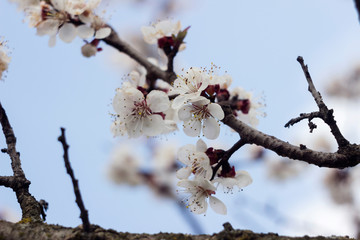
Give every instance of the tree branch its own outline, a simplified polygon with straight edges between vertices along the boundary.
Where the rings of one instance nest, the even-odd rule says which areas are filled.
[[[176,78],[176,74],[172,71],[162,71],[161,69],[150,62],[139,52],[124,41],[120,39],[118,35],[115,30],[108,25],[111,29],[111,33],[107,38],[103,39],[104,42],[109,45],[113,47],[119,51],[124,53],[128,55],[128,56],[132,58],[141,65],[147,70],[147,74],[151,76],[151,75],[163,80],[171,84]]]
[[[273,151],[281,156],[290,158],[295,160],[299,160],[322,167],[337,168],[341,169],[354,166],[360,163],[360,146],[355,144],[350,144],[334,153],[328,153],[311,150],[303,146],[295,146],[281,140],[273,136],[268,135],[257,130],[237,119],[233,114],[229,105],[222,105],[226,117],[222,120],[224,124],[226,124],[240,134],[241,138],[248,143],[258,145]]]
[[[0,176],[0,186],[8,187],[9,188],[13,188],[14,184],[14,180],[15,180],[13,176]]]
[[[333,110],[331,109],[329,110],[322,98],[320,92],[317,91],[313,83],[312,79],[308,70],[308,66],[304,64],[304,60],[300,55],[297,59],[297,60],[300,64],[302,68],[307,81],[309,86],[308,89],[309,91],[312,95],[319,109],[317,116],[321,118],[330,128],[333,135],[337,142],[339,149],[344,148],[345,148],[349,145],[349,141],[345,139],[337,125],[333,115]]]
[[[238,150],[243,146],[248,143],[242,138],[234,144],[230,149],[225,152],[221,159],[213,169],[213,174],[210,180],[210,181],[214,179],[216,175],[217,172],[221,166],[228,163],[228,161],[232,155],[234,153]]]
[[[37,222],[42,221],[40,216],[41,214],[41,208],[39,204],[33,196],[29,193],[29,189],[30,181],[26,179],[26,178],[21,166],[20,154],[16,151],[16,138],[8,118],[4,109],[0,102],[0,122],[2,126],[2,130],[6,140],[7,148],[5,152],[10,156],[11,161],[11,165],[13,172],[13,176],[0,177],[0,185],[12,188],[16,195],[18,201],[22,210],[22,219],[27,219],[31,221]]]
[[[64,160],[66,169],[71,178],[76,198],[76,202],[81,212],[80,217],[83,223],[83,227],[85,232],[90,232],[90,223],[88,217],[88,211],[86,210],[83,202],[78,184],[78,180],[75,178],[73,170],[72,170],[68,155],[68,150],[69,146],[66,142],[65,133],[65,129],[61,127],[61,134],[58,139],[59,142],[61,142],[64,150]]]
[[[359,19],[360,21],[360,0],[354,0],[356,9],[358,14]]]

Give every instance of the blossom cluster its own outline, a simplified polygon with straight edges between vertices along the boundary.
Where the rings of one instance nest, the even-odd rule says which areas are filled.
[[[213,70],[208,71],[205,69],[192,67],[183,75],[178,77],[172,85],[166,83],[162,81],[158,80],[154,87],[149,91],[150,84],[146,78],[146,70],[142,68],[142,74],[136,71],[129,73],[129,81],[124,82],[121,88],[116,89],[116,94],[113,100],[113,107],[115,111],[115,121],[113,122],[112,129],[114,136],[125,135],[135,138],[142,135],[150,137],[168,133],[177,130],[177,122],[183,122],[182,127],[185,134],[191,137],[202,136],[208,139],[216,139],[220,133],[220,122],[224,117],[224,111],[219,103],[222,101],[228,101],[231,99],[234,103],[234,112],[240,119],[252,112],[253,114],[248,119],[250,124],[257,125],[257,113],[256,109],[258,105],[253,104],[250,95],[245,95],[245,91],[236,89],[230,93],[226,88],[231,84],[232,78],[228,75],[215,75]]]
[[[221,185],[226,192],[231,192],[235,186],[241,189],[252,183],[252,179],[246,171],[235,171],[235,167],[231,167],[228,163],[224,165],[216,170],[215,166],[220,163],[220,161],[224,155],[225,151],[220,149],[208,148],[203,140],[199,139],[197,142],[196,146],[189,144],[179,149],[178,156],[178,160],[186,166],[177,171],[177,176],[180,180],[177,186],[184,188],[183,192],[192,194],[187,200],[187,204],[191,211],[198,214],[206,213],[208,205],[207,200],[209,198],[209,203],[212,209],[217,213],[226,215],[227,211],[225,204],[217,198],[213,196],[216,192],[219,185]]]
[[[56,42],[56,37],[58,34],[60,39],[67,43],[72,42],[76,36],[85,39],[91,38],[100,39],[104,38],[110,35],[111,29],[104,23],[100,17],[95,14],[95,10],[101,2],[101,0],[48,0],[44,1],[36,0],[10,0],[17,4],[19,9],[25,12],[25,16],[29,22],[30,27],[35,27],[37,30],[37,35],[41,36],[46,35],[50,37],[49,42],[49,46],[54,46]]]
[[[221,103],[229,104],[235,116],[253,126],[257,125],[258,108],[262,106],[253,101],[251,94],[240,88],[228,90],[232,82],[232,77],[227,74],[221,75],[217,74],[218,68],[212,64],[211,69],[192,67],[179,76],[170,84],[163,81],[149,78],[144,68],[131,72],[128,76],[128,81],[123,82],[122,87],[117,89],[113,102],[113,106],[115,119],[111,128],[114,136],[127,135],[131,138],[137,138],[141,136],[153,137],[178,130],[177,124],[182,121],[182,129],[187,136],[194,137],[204,137],[208,139],[217,139],[220,133],[220,122],[225,116]],[[195,146],[189,144],[179,149],[177,158],[185,166],[177,171],[178,186],[184,189],[181,191],[191,195],[187,200],[187,205],[192,212],[199,214],[206,213],[208,202],[214,211],[220,214],[226,214],[227,210],[223,202],[214,196],[220,184],[226,192],[230,192],[236,186],[241,189],[249,185],[252,181],[250,175],[245,171],[235,171],[234,166],[230,166],[224,150],[208,148],[204,141],[200,139]],[[182,31],[180,23],[176,23],[166,20],[151,26],[142,28],[145,41],[150,44],[157,44],[159,49],[168,56],[175,51],[179,51],[178,47],[182,44],[188,28]],[[151,64],[157,65],[157,61],[150,59]]]

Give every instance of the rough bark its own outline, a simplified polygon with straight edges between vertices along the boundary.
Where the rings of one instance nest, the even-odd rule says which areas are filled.
[[[157,240],[164,239],[168,240],[172,239],[181,240],[236,240],[253,240],[257,239],[262,240],[304,240],[325,240],[330,239],[345,240],[354,239],[347,236],[339,237],[332,236],[328,237],[321,236],[313,237],[306,236],[300,237],[294,237],[280,236],[275,233],[255,233],[249,230],[236,230],[232,229],[231,225],[227,223],[224,224],[224,231],[210,235],[198,235],[180,234],[168,233],[146,234],[137,234],[125,232],[125,233],[115,231],[110,229],[106,230],[96,225],[91,226],[93,231],[90,233],[85,233],[81,226],[76,228],[69,228],[57,225],[50,225],[43,223],[12,223],[0,220],[0,240],[6,239],[7,240],[55,240],[59,239],[64,240],[112,240],[118,239],[129,240],[141,239],[152,240]]]

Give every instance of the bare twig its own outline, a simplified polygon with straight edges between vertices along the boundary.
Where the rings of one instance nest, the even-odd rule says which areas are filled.
[[[111,34],[106,38],[102,40],[104,41],[104,42],[111,46],[115,48],[119,51],[124,53],[135,60],[147,70],[147,74],[163,80],[169,83],[172,83],[176,78],[176,74],[172,71],[162,71],[161,69],[150,62],[144,56],[131,46],[120,38],[114,29],[109,26],[112,30]]]
[[[35,222],[42,221],[40,216],[41,214],[41,209],[38,202],[36,200],[29,192],[30,181],[26,179],[26,178],[21,166],[20,154],[16,151],[16,138],[8,118],[4,109],[0,102],[0,122],[2,126],[2,130],[5,137],[7,146],[6,150],[2,150],[2,152],[7,153],[10,157],[11,161],[11,165],[13,172],[14,176],[4,176],[0,177],[0,185],[7,187],[12,188],[16,195],[18,201],[22,210],[22,219],[26,219]]]
[[[313,112],[309,113],[301,113],[299,117],[291,119],[290,121],[286,123],[284,127],[289,127],[301,121],[301,120],[308,119],[310,121],[314,118],[321,118],[321,114],[318,112]]]
[[[64,151],[64,160],[66,169],[71,178],[76,198],[76,202],[81,212],[80,217],[83,223],[83,228],[85,232],[90,232],[90,223],[88,217],[88,211],[86,210],[83,202],[78,184],[78,180],[75,178],[73,170],[72,170],[68,155],[68,150],[69,146],[66,141],[65,134],[65,129],[61,127],[61,134],[58,139],[62,144]]]
[[[302,68],[309,86],[308,89],[311,93],[317,105],[318,105],[319,111],[317,115],[319,117],[329,126],[333,135],[336,140],[339,147],[339,149],[344,148],[345,148],[349,145],[349,141],[345,139],[337,125],[333,115],[333,110],[331,109],[329,110],[323,100],[321,96],[320,92],[317,91],[313,83],[312,79],[308,70],[308,66],[304,64],[304,60],[300,55],[297,59],[297,60],[300,64]]]
[[[221,166],[228,163],[228,161],[232,155],[233,154],[243,146],[248,143],[242,138],[234,144],[230,149],[225,152],[221,159],[213,169],[213,173],[211,179],[212,181],[215,177],[217,172]]]

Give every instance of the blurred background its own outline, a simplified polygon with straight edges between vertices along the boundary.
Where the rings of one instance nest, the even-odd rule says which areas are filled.
[[[57,140],[61,127],[65,127],[70,151],[70,160],[80,184],[81,192],[92,223],[119,231],[155,233],[159,232],[210,233],[221,231],[223,222],[230,222],[234,228],[247,229],[257,232],[275,232],[288,235],[347,235],[356,237],[360,229],[359,167],[341,171],[325,169],[281,158],[274,154],[249,145],[232,156],[231,162],[236,168],[249,171],[254,183],[240,191],[224,194],[219,190],[216,195],[229,207],[227,216],[218,215],[209,209],[205,215],[192,215],[173,198],[182,200],[185,196],[175,194],[176,179],[172,176],[160,176],[174,194],[169,197],[151,179],[133,186],[117,183],[109,175],[112,159],[124,145],[133,157],[139,156],[141,171],[149,176],[163,166],[163,159],[173,160],[177,148],[187,143],[196,144],[197,138],[189,138],[180,132],[157,138],[142,139],[114,138],[110,131],[113,110],[111,104],[116,90],[130,71],[138,66],[128,57],[100,42],[103,51],[88,60],[81,55],[80,49],[84,42],[78,38],[70,44],[58,41],[54,48],[48,48],[48,38],[36,36],[36,30],[29,28],[22,13],[9,1],[0,1],[0,35],[7,40],[12,59],[6,77],[0,83],[0,100],[8,115],[18,140],[17,148],[21,153],[22,166],[27,177],[31,182],[30,191],[37,199],[45,199],[49,204],[47,223],[75,227],[81,223],[70,180],[64,168],[62,147]],[[314,121],[318,126],[310,135],[306,120],[288,129],[283,127],[286,122],[304,112],[316,111],[317,107],[309,92],[302,70],[296,60],[297,56],[303,56],[318,89],[322,93],[329,108],[333,108],[340,128],[348,140],[359,143],[360,135],[359,121],[360,71],[360,27],[353,0],[309,0],[297,1],[275,0],[192,1],[188,0],[158,1],[103,0],[99,14],[118,31],[118,35],[149,56],[158,57],[156,46],[146,46],[142,39],[140,27],[164,19],[180,20],[183,27],[191,26],[186,38],[187,48],[176,57],[175,64],[178,72],[191,66],[210,67],[212,62],[233,77],[232,87],[240,86],[249,91],[263,104],[266,117],[260,119],[259,130],[295,144],[303,144],[310,148],[323,151],[336,151],[336,144],[327,127],[320,122]],[[0,191],[0,218],[18,222],[22,215],[13,190],[2,187]],[[212,141],[204,139],[208,146],[227,149],[237,141],[237,135],[223,125],[220,138]],[[0,175],[11,175],[10,160],[6,154],[0,154]],[[6,147],[4,137],[0,137],[0,148]]]

